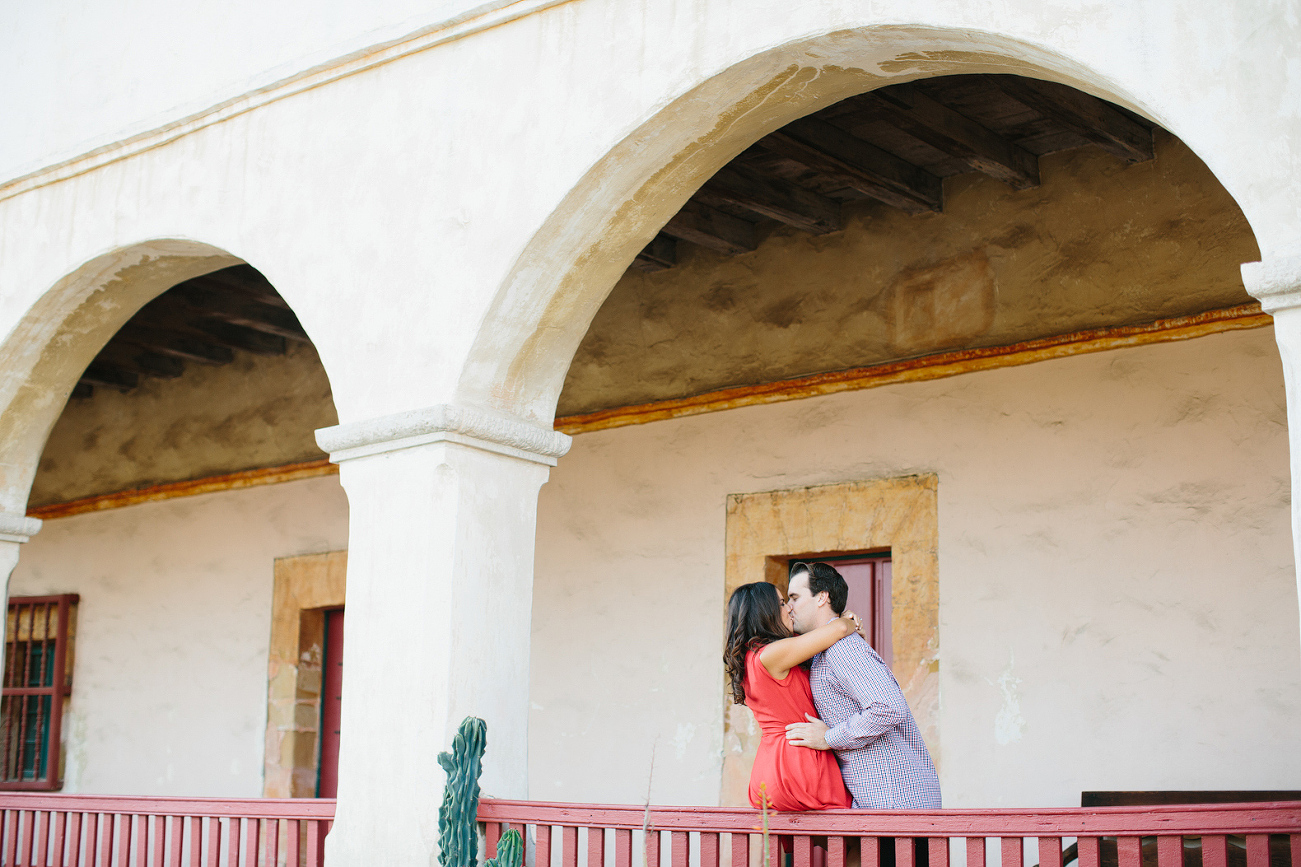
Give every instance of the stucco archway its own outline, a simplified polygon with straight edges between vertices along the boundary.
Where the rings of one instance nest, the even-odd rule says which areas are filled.
[[[72,270],[34,303],[0,347],[0,363],[8,374],[0,387],[0,511],[22,515],[45,441],[83,370],[105,344],[144,304],[179,282],[243,261],[211,245],[185,240],[161,239],[132,244],[97,257]]]
[[[862,27],[798,40],[754,56],[697,85],[651,117],[591,169],[534,236],[499,289],[472,347],[459,383],[458,397],[465,403],[507,411],[543,424],[550,424],[570,361],[597,310],[632,259],[704,181],[756,140],[791,121],[850,96],[891,84],[944,75],[1002,73],[1059,82],[1123,106],[1180,135],[1183,126],[1175,112],[1140,103],[1131,89],[1056,51],[993,33],[918,27]]]

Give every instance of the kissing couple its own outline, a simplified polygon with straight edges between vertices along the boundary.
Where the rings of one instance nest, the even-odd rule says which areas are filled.
[[[792,565],[786,600],[770,582],[756,582],[736,588],[728,603],[724,660],[734,702],[748,705],[763,732],[749,783],[749,801],[758,808],[765,797],[770,808],[780,811],[808,811],[841,808],[874,809],[938,809],[941,805],[939,781],[924,740],[892,672],[859,631],[859,618],[845,610],[849,588],[840,573],[828,563],[796,563]]]

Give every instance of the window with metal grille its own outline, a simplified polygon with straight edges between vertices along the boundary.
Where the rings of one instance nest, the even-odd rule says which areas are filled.
[[[62,784],[60,763],[61,723],[71,689],[72,652],[77,594],[9,598],[4,654],[3,688],[0,692],[0,746],[3,750],[0,789],[58,790]]]

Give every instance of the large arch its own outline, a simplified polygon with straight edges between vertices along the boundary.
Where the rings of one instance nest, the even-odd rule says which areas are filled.
[[[1175,112],[1141,102],[1134,90],[1055,50],[996,33],[930,27],[879,26],[837,31],[797,40],[753,56],[700,83],[658,111],[593,166],[532,237],[496,293],[468,355],[457,389],[460,402],[503,410],[549,426],[571,360],[594,315],[633,258],[703,182],[753,142],[793,120],[845,98],[890,84],[943,75],[990,73],[1016,74],[1065,84],[1130,109],[1195,144],[1197,137]],[[1202,156],[1214,172],[1216,163]]]

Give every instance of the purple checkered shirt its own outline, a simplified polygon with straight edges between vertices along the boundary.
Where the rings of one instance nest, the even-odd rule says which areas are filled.
[[[926,746],[894,676],[871,646],[858,635],[850,635],[813,658],[810,680],[815,703],[821,719],[830,727],[824,739],[836,752],[847,788],[853,796],[855,809],[937,809],[941,807],[940,784]]]

